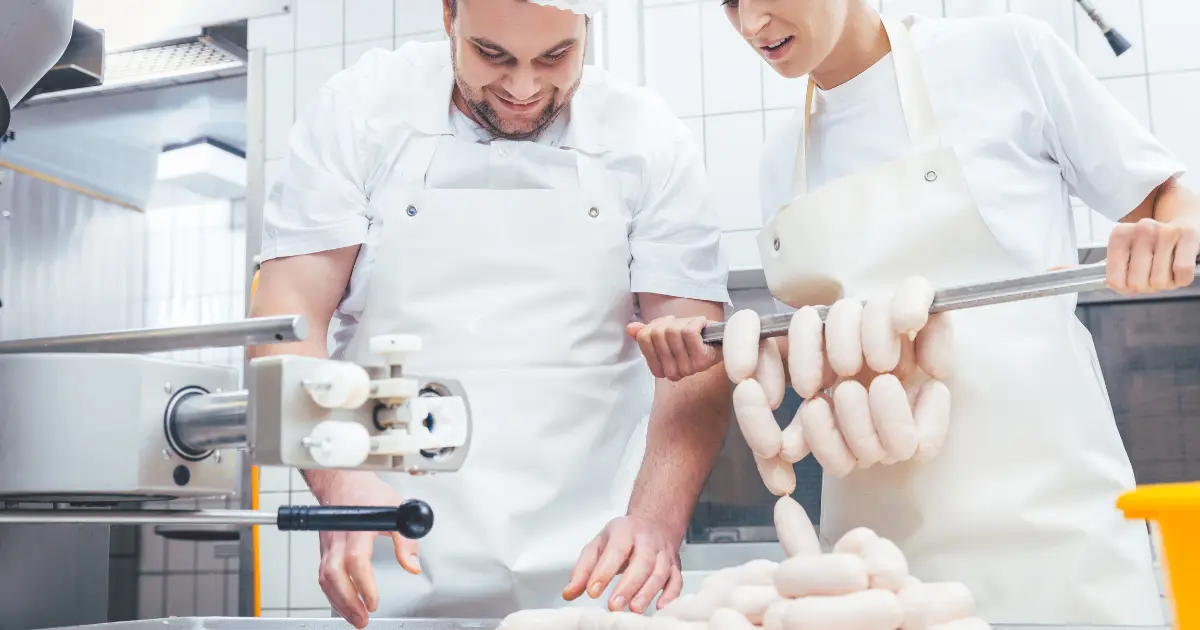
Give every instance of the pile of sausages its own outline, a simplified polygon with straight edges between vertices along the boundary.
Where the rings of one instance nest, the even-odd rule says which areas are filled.
[[[720,571],[704,580],[696,594],[683,595],[652,616],[590,608],[569,608],[521,611],[505,618],[498,630],[753,630],[760,628],[767,630],[990,630],[989,624],[975,616],[975,602],[969,590],[960,583],[923,583],[909,575],[905,556],[893,543],[864,528],[852,530],[835,544],[831,553],[823,553],[814,530],[802,508],[789,497],[780,498],[789,507],[776,510],[776,525],[789,557],[781,563],[761,559]]]
[[[760,318],[753,310],[736,311],[726,323],[722,348],[728,377],[736,384],[733,395],[735,415],[767,488],[778,497],[793,493],[796,481],[792,465],[812,453],[826,473],[841,478],[857,468],[934,458],[945,439],[950,417],[950,393],[943,381],[950,375],[953,355],[952,330],[948,313],[929,315],[935,289],[923,278],[908,278],[893,292],[866,300],[842,299],[831,305],[823,322],[815,307],[802,307],[794,313],[789,325],[786,366],[775,339],[760,340]],[[787,381],[804,400],[791,424],[781,430],[772,413],[782,402]]]

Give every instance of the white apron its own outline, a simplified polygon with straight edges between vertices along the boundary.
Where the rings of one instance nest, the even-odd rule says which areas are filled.
[[[374,366],[381,362],[364,351],[371,335],[397,333],[419,335],[424,348],[404,365],[406,373],[459,379],[466,390],[474,427],[469,454],[459,472],[417,477],[401,474],[384,475],[404,496],[426,500],[436,515],[432,532],[420,541],[421,576],[408,575],[397,563],[390,540],[380,539],[373,564],[380,594],[379,617],[501,617],[518,609],[563,606],[562,592],[581,550],[611,519],[625,514],[642,451],[637,448],[651,405],[653,380],[635,343],[623,331],[635,314],[635,297],[630,291],[630,215],[606,185],[598,158],[537,144],[547,169],[569,169],[566,178],[581,185],[561,190],[476,190],[424,189],[424,178],[435,152],[447,152],[438,159],[485,159],[490,147],[446,136],[416,139],[394,170],[398,176],[373,194],[371,204],[380,211],[382,231],[363,313],[348,356]],[[597,605],[584,595],[578,603]]]
[[[949,313],[955,331],[954,374],[947,382],[953,397],[950,431],[940,455],[930,462],[871,467],[838,480],[827,476],[823,485],[821,534],[832,542],[853,527],[866,526],[895,541],[907,555],[913,575],[925,581],[962,581],[974,592],[982,617],[994,624],[1078,624],[1115,625],[1163,624],[1163,618],[1152,570],[1149,539],[1144,523],[1127,521],[1114,505],[1119,494],[1134,487],[1133,472],[1116,426],[1090,336],[1064,298],[1049,298]],[[778,299],[795,307],[822,297],[822,287],[840,284],[846,297],[864,297],[891,289],[907,275],[922,275],[939,288],[1030,274],[994,237],[978,212],[953,148],[942,145],[915,51],[905,25],[885,19],[913,152],[908,156],[808,191],[804,139],[797,152],[794,199],[760,232],[759,243],[769,287]],[[809,83],[803,139],[807,138],[814,86]]]

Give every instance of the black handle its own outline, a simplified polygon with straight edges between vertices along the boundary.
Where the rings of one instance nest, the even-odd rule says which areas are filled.
[[[433,525],[434,518],[432,510],[428,504],[419,500],[409,500],[396,507],[330,506],[280,506],[277,515],[277,526],[280,531],[351,531],[398,532],[407,538],[418,539],[428,534]]]

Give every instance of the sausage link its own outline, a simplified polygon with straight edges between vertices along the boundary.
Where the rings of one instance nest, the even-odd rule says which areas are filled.
[[[862,343],[862,333],[863,305],[859,300],[843,299],[834,303],[826,313],[825,326],[825,336],[828,361],[836,373],[844,378],[852,377],[860,371],[864,363]]]
[[[849,531],[840,538],[834,545],[832,549],[834,553],[850,553],[860,555],[866,543],[878,537],[873,530],[863,527],[859,527]]]
[[[774,584],[780,595],[787,598],[796,598],[823,595],[843,595],[866,590],[869,586],[869,577],[867,565],[863,557],[852,554],[826,554],[797,556],[783,561],[775,573]]]
[[[887,454],[873,421],[868,391],[863,385],[855,380],[844,380],[836,386],[833,393],[834,410],[841,434],[857,462],[858,468],[865,468],[880,462]]]
[[[709,630],[756,630],[755,625],[739,612],[729,608],[717,608],[708,621]]]
[[[760,383],[766,396],[769,406],[772,410],[777,409],[782,402],[786,391],[786,376],[782,359],[775,339],[771,338],[762,341],[760,345],[756,369],[752,378]]]
[[[804,436],[798,410],[791,421],[782,431],[782,443],[780,457],[788,463],[797,463],[809,454],[810,450]]]
[[[897,461],[906,461],[912,458],[918,447],[918,434],[913,415],[905,389],[898,378],[891,374],[883,374],[872,380],[869,391],[869,400],[870,412],[881,443],[889,459]],[[840,406],[838,411],[841,416]]]
[[[892,297],[891,306],[891,321],[894,332],[911,338],[926,325],[929,317],[929,310],[936,294],[932,285],[927,279],[920,277],[910,277],[903,280]]]
[[[905,616],[901,630],[928,630],[932,627],[975,615],[975,605],[973,597],[965,585],[958,583],[907,584],[898,594],[904,608]]]
[[[806,441],[825,473],[840,478],[850,473],[856,466],[856,460],[837,427],[833,410],[827,398],[823,395],[818,395],[803,402],[798,411]]]
[[[806,399],[816,394],[821,388],[828,365],[825,352],[823,323],[817,310],[809,305],[796,311],[790,321],[788,333],[788,369],[792,387],[800,397]]]
[[[896,630],[903,621],[903,609],[896,594],[883,590],[867,590],[840,596],[814,596],[790,601],[784,614],[782,626],[788,630]]]
[[[931,316],[925,328],[920,331],[915,340],[915,351],[917,363],[922,370],[932,378],[940,380],[946,379],[952,371],[954,346],[952,326],[948,313],[939,313]]]
[[[738,384],[752,377],[757,367],[761,322],[757,313],[749,309],[744,309],[736,312],[726,321],[722,343],[722,355],[727,374],[731,381]]]
[[[929,461],[939,453],[948,433],[951,410],[951,394],[945,384],[936,380],[930,380],[921,387],[914,403],[913,417],[919,445],[915,457],[918,461]]]
[[[789,496],[785,496],[778,499],[774,507],[773,518],[778,537],[786,555],[791,557],[817,555],[821,554],[821,546],[813,524],[803,508],[796,500]]]
[[[889,372],[896,368],[900,360],[901,352],[901,338],[893,329],[891,309],[891,296],[884,296],[868,300],[863,310],[862,319],[862,349],[866,364],[873,370],[880,373]]]
[[[731,594],[727,603],[728,607],[736,611],[753,624],[761,624],[766,610],[771,605],[783,599],[773,585],[766,586],[742,586],[735,588]]]
[[[778,497],[788,496],[795,492],[797,481],[793,466],[778,456],[767,459],[760,458],[756,455],[752,455],[761,478],[769,492]]]
[[[747,444],[756,455],[767,459],[777,457],[782,447],[782,432],[769,406],[766,395],[758,382],[752,379],[746,379],[734,388],[732,402],[739,427]]]
[[[907,561],[902,551],[891,541],[884,538],[876,537],[875,539],[867,541],[863,546],[861,555],[866,564],[870,579],[870,587],[874,589],[882,589],[894,592],[898,592],[905,584],[905,580],[909,574]]]

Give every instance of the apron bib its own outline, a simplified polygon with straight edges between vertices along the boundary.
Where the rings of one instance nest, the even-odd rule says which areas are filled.
[[[934,461],[859,469],[842,479],[824,478],[820,534],[832,542],[854,527],[866,526],[897,543],[907,555],[912,574],[924,581],[960,581],[973,590],[981,617],[994,624],[1155,625],[1164,623],[1145,523],[1127,521],[1114,505],[1119,494],[1134,487],[1132,468],[1116,426],[1090,336],[1065,299],[1049,298],[947,313],[954,326],[954,373],[946,383],[952,393],[952,419],[944,447]],[[907,276],[921,275],[938,287],[996,280],[1030,273],[996,239],[979,214],[954,149],[942,144],[915,50],[905,25],[885,19],[912,151],[910,155],[808,191],[805,154],[814,85],[809,81],[804,131],[797,153],[793,201],[766,225],[758,240],[769,288],[776,298],[794,307],[823,303],[842,297],[862,298],[890,289]]]
[[[381,234],[362,317],[348,355],[369,366],[382,362],[366,353],[367,341],[376,334],[411,334],[420,336],[424,348],[405,364],[405,372],[460,379],[472,410],[473,432],[469,456],[459,472],[417,477],[401,474],[383,474],[404,496],[427,500],[436,515],[436,527],[420,542],[421,576],[408,575],[397,563],[390,540],[380,539],[373,562],[381,599],[380,617],[502,617],[518,609],[565,606],[561,594],[581,550],[611,519],[625,514],[642,451],[638,449],[652,399],[653,379],[624,326],[635,317],[635,300],[630,291],[629,215],[606,189],[600,161],[578,152],[537,145],[542,163],[578,173],[579,186],[552,190],[425,189],[424,180],[435,152],[447,152],[438,159],[480,159],[470,152],[487,152],[490,147],[445,136],[417,139],[395,171],[403,175],[374,194],[371,203],[381,209]],[[597,605],[585,596],[578,604]]]

